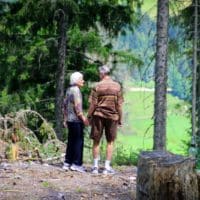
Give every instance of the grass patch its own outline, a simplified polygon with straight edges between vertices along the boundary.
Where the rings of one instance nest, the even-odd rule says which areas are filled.
[[[157,1],[153,0],[147,0],[149,1],[145,0],[147,1],[143,1],[142,10],[143,13],[147,13],[150,17],[154,18],[156,17],[157,9]]]
[[[124,116],[124,123],[123,127],[119,131],[119,132],[116,144],[118,143],[123,145],[135,151],[136,152],[140,150],[147,150],[152,149],[153,143],[153,122],[154,92],[129,92],[131,91],[125,93]],[[168,94],[167,97],[168,104],[167,113],[167,150],[171,151],[171,152],[180,154],[185,155],[187,148],[186,142],[188,142],[190,138],[188,131],[191,126],[190,119],[188,115],[188,111],[189,107],[185,102],[180,100],[172,95]]]
[[[157,1],[155,0],[143,0],[142,8],[142,12],[147,14],[148,15],[153,19],[156,19],[157,11]],[[172,16],[176,14],[176,15],[191,4],[192,2],[192,0],[187,0],[189,1],[172,2],[169,3],[169,8],[170,16]]]

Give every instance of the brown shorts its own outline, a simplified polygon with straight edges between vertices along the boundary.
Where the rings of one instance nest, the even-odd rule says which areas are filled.
[[[116,138],[117,131],[118,121],[110,120],[112,119],[107,119],[97,116],[93,116],[91,124],[92,124],[92,126],[90,138],[99,143],[101,138],[103,134],[104,128],[105,130],[105,134],[107,142],[111,142],[115,140]]]

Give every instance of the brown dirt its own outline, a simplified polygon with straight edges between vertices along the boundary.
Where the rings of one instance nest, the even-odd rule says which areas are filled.
[[[62,170],[60,163],[52,165],[42,164],[35,162],[23,162],[20,161],[11,163],[1,162],[0,165],[0,200],[62,200],[102,200],[106,199],[113,200],[135,200],[136,173],[136,167],[131,166],[122,166],[114,169],[118,172],[113,175],[94,175],[90,173],[90,166],[86,166],[87,172],[83,174],[78,172],[66,171]]]

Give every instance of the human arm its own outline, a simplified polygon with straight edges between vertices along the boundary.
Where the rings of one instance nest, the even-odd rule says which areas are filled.
[[[74,94],[74,109],[76,114],[81,121],[83,121],[84,125],[88,126],[89,124],[88,119],[84,116],[83,112],[82,103],[82,94],[81,96],[80,90],[76,90]]]
[[[82,112],[79,116],[78,114],[79,117],[83,122],[85,126],[88,126],[89,124],[89,120],[88,122],[87,116],[86,118]]]
[[[91,120],[91,119],[96,108],[97,102],[97,94],[95,89],[92,89],[92,90],[89,97],[89,107],[87,116],[89,120],[90,122]]]
[[[118,110],[119,116],[118,125],[121,126],[122,126],[122,105],[118,105]]]
[[[62,107],[63,119],[63,126],[66,127],[67,127],[67,97],[65,97],[63,103]]]
[[[117,98],[117,110],[119,117],[118,123],[121,127],[122,123],[122,105],[124,101],[122,92],[121,89],[118,93]]]

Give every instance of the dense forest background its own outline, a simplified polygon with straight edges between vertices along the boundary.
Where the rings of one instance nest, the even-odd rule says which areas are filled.
[[[45,17],[47,21],[36,24],[37,19],[33,19],[28,15],[26,8],[20,9],[16,6],[11,4],[11,11],[4,2],[17,2],[13,0],[11,1],[2,1],[1,5],[2,13],[6,14],[6,18],[2,18],[1,29],[1,80],[1,95],[2,113],[6,113],[15,109],[23,104],[27,105],[36,104],[37,100],[45,99],[49,100],[55,96],[55,76],[57,48],[56,27],[45,27],[47,22],[51,16],[39,16],[39,18]],[[112,67],[119,66],[120,70],[124,70],[124,74],[129,74],[130,78],[138,82],[150,82],[154,80],[156,23],[155,18],[150,15],[153,11],[155,17],[155,2],[151,4],[154,10],[142,14],[140,8],[134,8],[138,16],[136,20],[137,26],[130,24],[132,31],[125,27],[121,30],[118,30],[114,39],[109,39],[109,32],[102,27],[99,27],[99,33],[93,30],[87,31],[82,31],[80,25],[76,24],[71,27],[68,33],[68,49],[67,64],[65,82],[67,87],[67,78],[71,71],[78,70],[83,71],[87,81],[97,80],[96,67],[98,62],[102,63],[111,62]],[[191,82],[189,78],[191,74],[191,58],[188,57],[187,52],[191,44],[183,41],[184,29],[178,25],[171,24],[169,31],[170,44],[169,49],[170,53],[168,65],[168,85],[172,90],[172,94],[184,100],[190,100],[191,96],[190,90]],[[33,16],[38,14],[33,9],[28,12],[32,12]],[[29,21],[25,21],[26,17],[30,17]],[[43,1],[38,1],[42,7]],[[10,106],[13,102],[17,106]],[[10,12],[18,12],[16,14]],[[112,58],[108,57],[112,54]],[[118,60],[115,60],[116,56]],[[116,76],[120,79],[120,76]]]
[[[130,1],[104,0],[98,1],[46,0],[0,0],[0,110],[1,116],[12,115],[22,109],[35,110],[51,123],[52,127],[56,129],[57,111],[62,105],[56,107],[58,100],[63,98],[70,74],[74,71],[82,71],[86,84],[82,91],[84,96],[84,107],[87,111],[88,103],[88,97],[92,83],[98,80],[97,70],[99,65],[106,63],[112,68],[114,78],[123,84],[124,88],[141,87],[154,88],[154,78],[156,35],[156,16],[157,8],[156,1],[151,0],[145,1],[136,0]],[[170,1],[170,8],[168,70],[168,92],[171,102],[175,102],[169,110],[172,114],[170,120],[177,123],[173,128],[172,132],[176,132],[175,127],[180,130],[181,124],[188,124],[184,129],[190,128],[190,109],[192,78],[192,38],[187,33],[188,28],[191,24],[184,20],[190,10],[191,1]],[[137,121],[129,113],[137,113],[137,109],[133,110],[125,104],[125,119],[129,116],[122,131],[130,135],[132,123],[137,129]],[[42,119],[33,120],[29,119],[28,124],[34,131],[41,142],[44,138],[43,132],[45,128]],[[145,120],[140,122],[142,128],[146,122],[146,127],[141,130],[145,136],[152,127],[152,108],[141,115]],[[179,147],[184,144],[184,149],[181,153],[186,154],[189,141],[188,137],[182,137],[179,132],[176,139],[185,139]],[[131,94],[124,97],[138,105],[141,96],[136,95],[133,100]],[[62,127],[62,133],[58,134],[60,139],[66,140],[66,130]],[[63,37],[66,41],[64,49],[65,53],[60,52]],[[148,94],[141,97],[149,99],[149,103],[153,104],[153,98]],[[190,131],[186,129],[183,135],[189,135]],[[60,58],[64,59],[64,63],[60,63]],[[147,136],[152,139],[152,133]],[[132,132],[139,133],[136,129]],[[150,144],[145,148],[151,148]],[[176,118],[180,116],[186,118]]]

